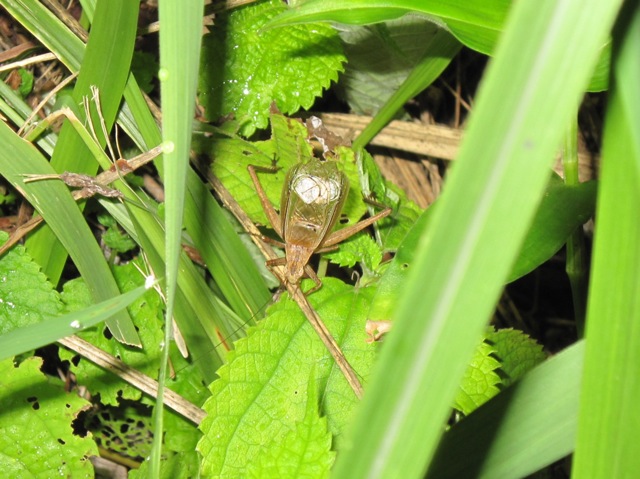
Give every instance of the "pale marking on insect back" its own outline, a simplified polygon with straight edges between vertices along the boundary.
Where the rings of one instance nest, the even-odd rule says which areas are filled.
[[[309,204],[315,203],[324,204],[334,201],[340,196],[340,187],[339,183],[331,179],[324,179],[316,176],[308,175],[299,175],[294,180],[293,188],[296,193],[304,203]]]

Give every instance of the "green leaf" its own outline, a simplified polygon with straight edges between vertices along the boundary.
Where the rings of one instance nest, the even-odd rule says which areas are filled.
[[[382,219],[376,223],[377,233],[384,250],[391,251],[396,250],[409,231],[413,227],[423,210],[407,198],[406,193],[391,182],[385,180],[374,160],[366,150],[362,150],[360,157],[362,162],[363,176],[363,190],[365,198],[371,196],[375,200],[391,206],[394,210],[392,215]]]
[[[369,1],[355,0],[310,0],[285,12],[269,23],[269,28],[306,22],[329,21],[360,25],[392,20],[410,12],[419,12],[428,16],[431,20],[447,26],[465,45],[487,54],[493,47],[501,31],[508,10],[511,4],[510,0],[473,1],[460,3],[443,0],[432,1],[422,0]]]
[[[153,81],[157,78],[157,74],[159,67],[157,58],[153,55],[145,51],[134,51],[131,66],[131,70],[138,82],[140,89],[144,92],[148,94],[154,89]]]
[[[577,405],[580,388],[584,350],[584,342],[579,342],[539,365],[521,379],[448,430],[443,437],[427,477],[431,479],[453,479],[479,477],[488,478],[523,478],[571,453],[574,447],[577,421]]]
[[[204,37],[200,81],[200,102],[205,108],[208,120],[216,120],[222,116],[232,114],[246,124],[241,128],[241,133],[248,136],[257,129],[265,128],[268,123],[270,104],[275,101],[282,113],[291,114],[302,108],[309,108],[313,102],[332,81],[336,82],[344,61],[338,36],[332,28],[326,25],[307,25],[267,31],[262,29],[268,20],[285,10],[285,6],[278,0],[270,0],[242,7],[216,17],[216,23],[211,34]]]
[[[29,358],[17,367],[8,359],[0,362],[0,409],[4,412],[0,417],[0,428],[3,432],[0,436],[0,468],[6,477],[16,477],[47,478],[57,475],[65,477],[84,478],[94,478],[93,467],[88,458],[98,455],[98,448],[90,436],[82,437],[75,435],[71,424],[81,410],[90,404],[73,392],[65,392],[64,385],[58,380],[46,378],[40,370],[43,361],[38,358]]]
[[[454,402],[454,407],[464,414],[468,415],[532,369],[546,359],[542,346],[521,331],[510,329],[495,330],[489,327],[484,339],[476,349],[473,358],[462,379],[459,391]]]
[[[212,397],[203,405],[208,414],[200,426],[204,436],[197,447],[203,456],[203,474],[243,477],[249,464],[258,460],[264,447],[273,442],[280,442],[296,432],[305,419],[309,405],[309,393],[313,393],[313,387],[309,390],[309,376],[313,373],[318,383],[321,412],[327,417],[329,429],[334,437],[335,447],[340,448],[342,435],[358,402],[324,346],[295,304],[285,296],[269,310],[269,315],[243,339],[235,343],[235,350],[229,354],[229,363],[218,371],[220,378],[211,385]],[[366,343],[364,310],[372,295],[372,288],[362,288],[357,291],[335,279],[326,278],[321,289],[309,299],[354,368],[366,380],[375,355],[376,345]]]
[[[332,438],[327,428],[327,419],[319,416],[318,407],[318,386],[313,368],[309,377],[306,411],[303,420],[296,425],[295,429],[287,431],[281,439],[272,441],[265,447],[257,461],[250,463],[247,472],[247,477],[258,479],[272,478],[283,479],[288,478],[295,479],[303,477],[314,478],[325,478],[329,476],[330,469],[334,461],[335,453],[331,451]]]
[[[104,449],[135,460],[140,460],[148,457],[151,448],[152,432],[152,426],[148,409],[135,403],[125,402],[123,404],[115,407],[100,405],[94,405],[85,422],[88,430],[92,433],[98,446]]]
[[[364,196],[358,171],[355,152],[352,149],[345,146],[339,146],[335,148],[336,158],[340,168],[347,177],[349,181],[349,190],[347,198],[343,206],[341,217],[336,228],[338,229],[345,227],[357,222],[366,212],[366,206],[363,200]]]
[[[391,2],[383,0],[366,1],[360,0],[308,0],[287,10],[268,23],[266,27],[271,28],[323,21],[362,25],[394,20],[410,12],[419,12],[443,28],[448,29],[463,45],[488,55],[493,55],[499,37],[503,32],[508,12],[512,4],[511,0],[477,0],[462,2],[455,2],[444,0],[395,0]],[[607,75],[610,53],[610,44],[603,42],[599,60],[589,87],[590,91],[600,91],[607,88]]]
[[[386,198],[395,197],[397,202],[394,213],[389,217],[381,219],[378,225],[378,229],[382,244],[385,250],[396,250],[423,212],[421,208],[407,198],[406,193],[392,183],[385,181],[386,189]],[[386,202],[392,202],[388,198]]]
[[[18,87],[18,92],[22,98],[26,98],[31,92],[33,88],[34,81],[32,73],[28,71],[23,68],[19,68],[17,71],[20,77],[21,81]]]
[[[382,250],[372,237],[368,235],[357,235],[339,244],[339,249],[335,252],[326,253],[325,256],[332,262],[342,267],[352,267],[357,263],[361,263],[365,276],[370,275],[378,268],[382,259]]]
[[[523,376],[530,370],[545,360],[546,356],[541,345],[521,331],[510,329],[502,329],[497,331],[491,330],[487,333],[486,339],[491,345],[500,363],[500,369],[507,376],[502,378],[502,385],[506,387]]]
[[[164,303],[155,290],[150,290],[131,304],[128,309],[140,336],[143,348],[133,348],[114,340],[108,333],[103,324],[78,333],[78,336],[99,348],[117,357],[132,367],[152,377],[156,375],[159,364],[160,346],[163,341],[163,317]],[[80,383],[93,393],[100,393],[102,404],[117,405],[119,396],[125,399],[138,400],[141,396],[140,390],[126,383],[116,376],[104,373],[102,369],[86,359],[81,359],[71,368]],[[144,283],[144,278],[136,268],[135,262],[114,268],[114,274],[123,292],[132,291]],[[80,296],[78,284],[74,284],[72,290],[64,289],[62,296],[68,307],[78,307]],[[72,359],[75,353],[61,349],[60,354],[61,359]],[[70,291],[73,291],[71,300],[67,302]]]
[[[500,391],[498,387],[501,381],[499,376],[496,371],[500,367],[500,363],[491,355],[495,352],[493,347],[482,340],[476,349],[469,365],[462,378],[459,389],[454,401],[454,407],[465,415],[469,414],[494,396]]]
[[[102,240],[107,247],[111,249],[114,254],[123,253],[133,250],[137,246],[134,240],[127,234],[122,229],[112,217],[107,215],[99,215],[98,220],[103,226],[107,227],[106,231],[102,234]]]
[[[557,175],[553,174],[523,244],[518,258],[508,279],[510,282],[532,271],[555,254],[566,242],[570,234],[587,221],[594,214],[596,196],[597,182],[591,181],[574,186],[565,184]]]
[[[26,252],[23,246],[17,245],[12,248],[0,258],[0,334],[33,324],[38,324],[46,318],[59,315],[62,307],[58,293],[40,270],[40,268]],[[0,243],[5,243],[8,237],[7,232],[0,232]]]
[[[345,51],[348,61],[344,72],[341,76],[338,86],[353,112],[364,115],[374,115],[403,83],[415,66],[427,56],[434,56],[434,49],[438,48],[443,30],[431,21],[419,16],[405,16],[400,19],[365,27],[345,27],[340,30],[340,36],[345,44]]]

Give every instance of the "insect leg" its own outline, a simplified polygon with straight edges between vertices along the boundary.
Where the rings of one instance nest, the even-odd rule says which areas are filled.
[[[256,167],[253,165],[248,165],[247,168],[257,192],[264,211],[268,218],[275,232],[282,238],[284,238],[281,226],[281,220],[279,215],[267,197],[265,192],[261,185],[256,173]]]
[[[333,246],[350,237],[377,221],[387,216],[392,212],[392,208],[386,208],[386,209],[370,217],[355,224],[332,233],[321,245],[322,248]]]

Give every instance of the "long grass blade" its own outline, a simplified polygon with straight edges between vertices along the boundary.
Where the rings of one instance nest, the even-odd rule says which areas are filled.
[[[637,434],[640,417],[638,406],[640,399],[640,263],[640,223],[638,214],[640,201],[640,61],[640,3],[627,1],[614,32],[614,48],[611,89],[604,131],[601,174],[589,301],[587,310],[586,349],[577,442],[572,478],[636,477],[640,471],[640,456],[637,445]]]
[[[142,286],[124,294],[114,297],[83,310],[74,312],[39,323],[20,328],[6,333],[0,336],[0,360],[4,359],[53,343],[59,339],[76,333],[104,321],[117,312],[123,309],[145,293],[147,286]]]
[[[160,40],[160,54],[161,68],[160,73],[163,114],[163,125],[165,185],[166,216],[165,242],[166,302],[165,341],[158,381],[159,385],[156,406],[154,410],[154,437],[149,471],[152,477],[159,477],[163,438],[163,409],[164,387],[167,375],[169,343],[173,336],[171,330],[178,280],[178,269],[181,251],[182,225],[186,177],[189,164],[192,120],[195,108],[195,98],[201,39],[201,29],[204,9],[203,0],[192,0],[188,2],[165,0],[159,4],[159,16],[161,25]]]
[[[486,75],[462,147],[421,248],[397,313],[397,322],[385,346],[354,427],[353,443],[358,446],[338,458],[334,477],[404,478],[420,477],[428,466],[442,433],[459,380],[490,316],[540,200],[556,150],[569,121],[574,115],[621,2],[600,3],[587,10],[579,0],[561,0],[543,3],[515,2],[493,62]]]
[[[96,16],[96,22],[92,27],[91,32],[75,87],[72,96],[77,105],[81,104],[83,97],[91,97],[91,87],[96,86],[99,91],[102,113],[107,129],[112,127],[122,97],[122,93],[128,77],[137,27],[138,2],[118,0],[113,2],[102,2],[97,6],[100,14]],[[55,148],[51,163],[58,172],[68,171],[93,175],[98,171],[98,165],[84,142],[69,125],[64,125]],[[57,282],[67,257],[67,253],[49,229],[45,227],[29,237],[26,245],[30,253],[43,269],[53,283]],[[99,125],[98,114],[94,109],[91,115],[95,124]],[[77,48],[75,41],[67,35],[69,48]],[[57,22],[49,21],[45,27],[57,25]],[[102,137],[99,141],[104,148],[105,141]],[[113,41],[114,35],[118,38],[118,42]]]

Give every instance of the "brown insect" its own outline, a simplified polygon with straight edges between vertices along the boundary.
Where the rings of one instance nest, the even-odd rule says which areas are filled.
[[[285,248],[285,257],[267,261],[267,267],[285,266],[284,281],[289,284],[297,285],[305,274],[317,284],[307,294],[314,292],[321,287],[322,283],[318,276],[308,264],[311,255],[336,249],[339,243],[391,213],[391,209],[387,208],[376,214],[351,226],[331,232],[341,213],[349,188],[349,182],[344,173],[339,170],[335,162],[313,158],[306,162],[297,164],[287,174],[281,197],[280,214],[278,214],[264,192],[256,172],[256,167],[249,165],[248,170],[257,191],[263,208],[274,230],[284,242],[279,244]]]

